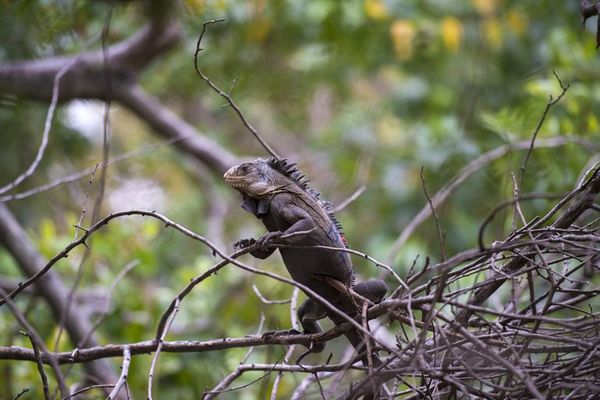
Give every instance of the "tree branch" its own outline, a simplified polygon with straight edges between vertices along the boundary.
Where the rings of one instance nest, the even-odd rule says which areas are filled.
[[[0,202],[0,242],[14,258],[25,275],[30,277],[36,275],[47,263],[34,247],[22,228],[5,205]],[[57,274],[53,271],[48,271],[44,277],[35,282],[35,289],[47,302],[58,321],[63,309],[66,299],[67,290]],[[65,325],[72,341],[77,344],[85,338],[87,332],[91,330],[91,325],[86,315],[82,314],[80,310],[73,308],[66,319]],[[117,376],[107,362],[99,362],[85,365],[88,372],[100,381],[112,382],[117,380]],[[91,346],[97,346],[96,338],[93,334],[86,342]],[[22,285],[18,287],[24,289]],[[82,346],[87,345],[83,342]]]
[[[569,227],[590,207],[600,191],[600,169],[596,169],[592,177],[588,180],[579,196],[579,199],[562,214],[551,227],[555,229],[565,229]],[[496,279],[475,291],[474,295],[468,305],[480,305],[486,300],[506,281],[506,277],[497,277]],[[501,269],[504,274],[509,274],[524,266],[528,262],[527,258],[522,257],[518,257],[513,259]],[[465,308],[458,313],[456,317],[456,321],[461,324],[465,325],[472,314],[471,309]],[[533,245],[521,250],[521,254],[526,254],[535,250]],[[535,238],[539,240],[550,235],[547,233],[542,233]]]
[[[180,28],[174,23],[147,25],[131,37],[123,41],[108,47],[106,61],[111,71],[112,90],[107,86],[102,51],[92,51],[69,57],[53,57],[35,61],[16,62],[0,65],[0,92],[10,93],[27,98],[40,101],[51,101],[54,77],[65,65],[73,63],[60,80],[58,102],[78,98],[105,99],[112,97],[127,107],[135,114],[150,125],[157,134],[165,138],[178,140],[177,145],[181,150],[209,166],[214,172],[221,174],[238,162],[237,158],[215,142],[199,134],[197,130],[168,109],[161,105],[159,101],[146,93],[137,84],[137,75],[154,59],[177,44],[181,35]]]
[[[114,94],[117,100],[128,108],[141,119],[147,123],[161,137],[172,140],[176,140],[175,145],[185,153],[197,159],[208,166],[216,173],[222,174],[230,167],[238,162],[238,158],[215,142],[199,134],[197,130],[170,110],[162,106],[157,99],[147,94],[139,85],[133,83],[128,85],[116,88]]]
[[[519,150],[528,150],[531,144],[531,140],[527,140],[512,144],[508,144],[489,151],[483,154],[465,166],[434,195],[431,199],[434,208],[438,208],[447,199],[451,193],[465,181],[469,176],[478,171],[484,166],[512,151]],[[412,234],[431,214],[431,206],[425,205],[412,219],[406,226],[392,246],[390,253],[387,259],[391,264],[404,244]],[[574,143],[590,149],[598,149],[598,145],[575,137],[558,136],[542,140],[538,140],[536,148],[550,148],[562,146],[569,143]]]
[[[104,79],[104,63],[102,50],[83,53],[73,56],[50,57],[34,61],[24,61],[0,65],[0,92],[9,93],[35,100],[49,102],[52,98],[54,78],[65,65],[69,64],[75,60],[73,66],[61,77],[60,86],[59,102],[77,98],[89,98],[106,99],[109,95],[109,90]],[[107,50],[107,61],[110,65],[116,81],[114,85],[135,80],[138,71],[145,67],[159,55],[172,48],[179,40],[181,35],[180,28],[173,22],[163,24],[149,24],[127,39],[111,46]]]
[[[267,345],[280,345],[301,344],[308,347],[311,341],[315,339],[315,335],[293,334],[289,335],[246,336],[241,338],[222,338],[204,341],[185,340],[177,341],[164,341],[161,348],[161,352],[172,353],[201,352],[215,351],[227,349]],[[112,357],[123,357],[125,349],[129,348],[131,355],[149,354],[157,350],[159,342],[153,339],[144,341],[117,345],[113,344],[84,348],[77,351],[48,353],[60,364],[86,363]],[[0,360],[19,360],[36,362],[36,357],[33,350],[17,346],[0,346]],[[45,364],[49,363],[48,357],[42,353],[42,359]],[[338,331],[337,336],[343,333]]]

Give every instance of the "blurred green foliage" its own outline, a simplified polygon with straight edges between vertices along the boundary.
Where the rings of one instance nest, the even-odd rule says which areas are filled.
[[[460,1],[382,0],[315,0],[308,2],[285,0],[189,0],[176,3],[169,12],[184,28],[183,44],[142,73],[142,85],[169,107],[192,123],[204,134],[241,156],[266,155],[222,99],[210,92],[193,72],[192,53],[203,21],[217,17],[228,20],[209,29],[200,62],[205,73],[225,89],[232,87],[235,100],[264,137],[282,154],[298,162],[322,194],[338,204],[362,184],[368,190],[339,215],[352,247],[385,261],[392,244],[409,220],[426,204],[419,173],[423,166],[428,192],[433,194],[465,165],[486,151],[505,144],[530,139],[550,96],[561,93],[553,71],[571,88],[549,114],[538,138],[565,135],[599,142],[600,64],[592,32],[581,27],[577,1],[464,0]],[[132,217],[113,222],[91,239],[92,254],[84,265],[83,282],[78,290],[83,304],[90,293],[104,293],[127,262],[140,263],[117,284],[108,315],[98,332],[101,342],[123,343],[151,339],[160,316],[178,290],[217,261],[205,247],[153,221]],[[175,148],[162,146],[111,166],[101,215],[133,205],[160,211],[230,250],[236,238],[259,235],[264,229],[238,207],[239,199],[209,171],[187,161]],[[267,316],[267,329],[290,327],[288,306],[262,304],[250,287],[255,282],[266,298],[290,298],[291,287],[250,275],[230,266],[204,282],[184,301],[169,339],[206,339],[255,333],[262,312]],[[30,0],[0,2],[0,62],[69,54],[100,47],[99,37],[110,2]],[[465,182],[438,211],[448,255],[475,246],[479,223],[496,204],[512,197],[511,171],[517,174],[525,153],[517,150],[484,167]],[[88,223],[99,186],[97,175],[91,184],[86,179],[10,204],[45,257],[51,257],[72,239],[83,207],[87,210],[83,225]],[[1,138],[0,184],[10,182],[32,162],[40,140],[47,106],[2,94],[0,101]],[[236,367],[246,350],[161,356],[156,384],[156,398],[195,398]],[[65,104],[55,118],[47,153],[37,172],[18,189],[30,189],[101,161],[102,128],[87,136],[70,121]],[[559,192],[571,190],[591,155],[578,144],[533,152],[520,191]],[[119,105],[113,103],[111,155],[118,155],[157,142],[148,128]],[[404,276],[416,255],[439,260],[439,246],[434,223],[427,220],[394,257],[398,273]],[[151,17],[153,8],[140,2],[117,2],[112,13],[110,43],[128,37]],[[34,364],[0,362],[1,390],[16,395],[24,386],[33,389],[23,399],[41,396]],[[22,295],[18,301],[52,348],[57,328],[42,301]],[[132,393],[144,393],[151,357],[134,357],[129,382]],[[4,308],[0,314],[0,344],[30,346],[16,331],[13,317]],[[504,238],[514,220],[509,207],[487,230],[486,242]],[[54,266],[68,285],[73,283],[82,251]],[[274,377],[268,377],[264,384],[222,398],[258,398],[267,394]],[[281,358],[285,348],[255,349],[251,360],[271,363]],[[21,276],[8,255],[0,250],[0,275],[15,278]],[[543,200],[522,204],[529,219],[549,208],[552,203]],[[262,262],[243,260],[284,275],[279,257]],[[371,276],[380,273],[362,260],[356,260],[360,275]],[[130,181],[148,188],[131,201]],[[287,398],[294,384],[283,382],[279,398]],[[101,115],[103,106],[88,101],[92,114]],[[343,339],[327,348],[340,355]],[[237,382],[246,384],[258,375],[247,374]],[[79,366],[71,374],[73,381],[82,375]],[[72,348],[64,340],[60,349]]]

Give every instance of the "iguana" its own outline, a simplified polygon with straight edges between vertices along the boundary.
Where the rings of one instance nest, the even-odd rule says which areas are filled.
[[[233,245],[237,248],[245,248],[255,244],[257,248],[250,253],[257,258],[264,259],[271,255],[275,249],[271,244],[319,245],[342,248],[348,246],[341,228],[335,217],[331,203],[320,199],[319,193],[312,189],[295,164],[289,163],[284,159],[274,159],[260,159],[231,167],[224,175],[224,180],[232,187],[241,193],[243,198],[242,208],[260,218],[269,232],[258,239],[243,239]],[[375,303],[380,302],[387,291],[387,286],[382,280],[372,279],[355,285],[353,267],[348,253],[340,251],[304,248],[280,247],[279,252],[292,279],[308,287],[340,310],[354,318],[360,314],[357,303],[349,293],[353,291]],[[334,313],[313,299],[309,298],[299,307],[297,314],[305,333],[311,334],[323,332],[317,320],[328,317],[337,325],[346,321],[343,317]],[[367,366],[367,358],[364,352],[363,335],[354,330],[345,332],[346,336],[362,357],[363,364]],[[314,343],[308,351],[321,352],[325,346],[321,343]]]

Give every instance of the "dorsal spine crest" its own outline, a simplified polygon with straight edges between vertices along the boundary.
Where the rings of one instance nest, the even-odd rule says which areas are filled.
[[[348,243],[343,232],[343,229],[334,212],[331,202],[320,199],[320,193],[310,187],[309,182],[310,182],[298,168],[296,163],[290,163],[285,159],[269,158],[266,163],[272,168],[295,182],[299,187],[318,203],[333,224],[336,228],[345,246],[349,247]]]

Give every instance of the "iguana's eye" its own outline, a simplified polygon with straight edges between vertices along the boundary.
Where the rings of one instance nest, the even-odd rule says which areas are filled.
[[[247,165],[242,165],[240,169],[241,169],[242,172],[248,172],[249,168]]]

